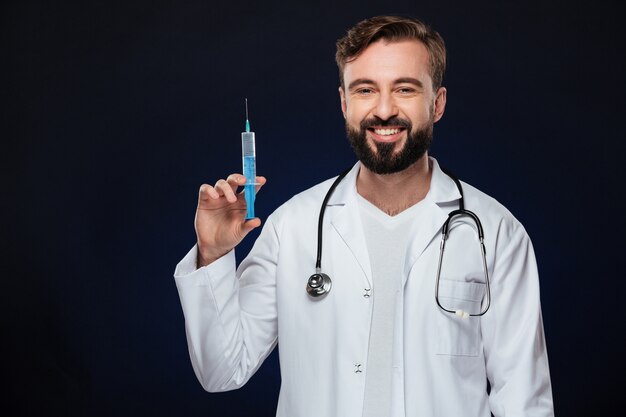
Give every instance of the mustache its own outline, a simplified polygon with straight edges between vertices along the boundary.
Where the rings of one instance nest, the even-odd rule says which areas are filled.
[[[399,126],[410,130],[412,126],[411,122],[405,119],[395,117],[385,120],[375,117],[373,118],[365,119],[361,121],[360,126],[361,129],[367,129],[376,126],[378,127]]]

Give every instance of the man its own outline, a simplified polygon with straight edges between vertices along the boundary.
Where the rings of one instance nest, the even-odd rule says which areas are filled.
[[[484,270],[474,224],[465,217],[453,221],[441,271],[438,267],[440,250],[438,237],[450,212],[460,207],[461,190],[427,153],[435,123],[443,117],[447,91],[441,84],[445,67],[445,46],[440,36],[417,20],[382,15],[359,23],[338,41],[336,57],[340,73],[339,93],[348,137],[360,161],[339,183],[326,204],[322,228],[323,264],[320,272],[332,277],[331,291],[321,297],[311,297],[304,287],[315,266],[319,208],[331,185],[332,179],[293,197],[270,216],[248,257],[235,269],[234,248],[261,220],[245,221],[245,201],[236,191],[246,180],[238,173],[201,188],[196,219],[197,244],[176,268],[175,276],[185,317],[190,354],[196,375],[206,390],[221,391],[239,388],[248,380],[278,343],[282,381],[277,416],[491,416],[553,416],[551,389],[540,307],[538,278],[532,245],[521,224],[499,203],[463,182],[464,204],[481,219],[485,237],[487,275]],[[266,179],[258,177],[259,188]]]

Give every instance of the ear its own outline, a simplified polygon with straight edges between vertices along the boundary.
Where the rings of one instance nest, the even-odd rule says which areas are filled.
[[[446,102],[446,95],[447,91],[445,87],[440,87],[437,91],[435,100],[434,111],[434,123],[440,120],[444,114]]]
[[[346,108],[347,110],[345,91],[344,93],[343,87],[340,86],[338,90],[339,92],[341,105],[341,109],[343,114],[344,119],[346,119]]]

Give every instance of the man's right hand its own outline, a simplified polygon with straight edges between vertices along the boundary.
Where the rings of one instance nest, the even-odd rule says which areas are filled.
[[[200,187],[198,203],[195,220],[198,253],[197,262],[198,267],[206,266],[227,253],[232,249],[252,230],[261,224],[260,218],[256,218],[246,221],[246,202],[243,192],[237,193],[237,188],[245,184],[246,178],[240,174],[231,174],[226,180],[220,179],[213,187],[205,183]],[[257,176],[255,182],[257,191],[266,183],[266,178]]]

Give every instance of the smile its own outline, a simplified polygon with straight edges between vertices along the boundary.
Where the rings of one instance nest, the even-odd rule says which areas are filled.
[[[367,129],[370,133],[373,139],[380,142],[394,142],[402,137],[401,133],[407,130],[403,127],[399,127],[383,128],[373,127]]]
[[[395,129],[374,129],[374,131],[376,134],[386,136],[395,134],[400,132],[402,130],[398,128],[393,128]]]

